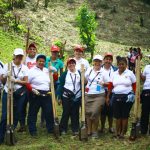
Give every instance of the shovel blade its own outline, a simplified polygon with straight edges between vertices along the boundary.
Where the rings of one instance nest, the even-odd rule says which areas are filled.
[[[133,141],[137,138],[136,127],[136,123],[132,123],[132,126],[130,135],[129,139],[132,141]]]
[[[85,125],[84,125],[80,128],[79,135],[79,140],[82,141],[87,141],[88,139],[87,129]]]
[[[57,138],[59,138],[60,135],[59,122],[57,118],[54,123],[54,136]]]
[[[11,145],[15,145],[16,141],[14,130],[14,127],[10,125],[8,126],[7,126],[6,130],[5,141],[6,145],[13,146]]]

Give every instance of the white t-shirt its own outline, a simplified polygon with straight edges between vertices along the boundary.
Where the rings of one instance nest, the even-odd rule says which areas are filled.
[[[111,77],[113,73],[114,72],[115,72],[112,66],[108,69],[105,69],[103,65],[102,69],[104,76],[104,81],[105,83],[110,82]]]
[[[81,70],[81,64],[85,64],[84,65],[86,71],[90,66],[89,63],[86,59],[82,58],[81,57],[78,61],[75,57],[74,59],[76,60],[76,68],[77,70]]]
[[[146,65],[146,67],[144,69],[143,76],[147,77],[146,78],[145,83],[144,81],[143,89],[145,90],[146,89],[150,89],[150,65]]]
[[[98,94],[105,93],[104,87],[99,84],[102,82],[104,82],[104,76],[102,68],[98,71],[94,71],[93,68],[94,67],[90,67],[85,73],[85,77],[88,82],[86,86],[86,88],[87,90],[88,89],[88,93],[85,89],[85,93],[90,94]]]
[[[28,69],[25,65],[21,64],[20,66],[16,66],[12,61],[12,76],[17,80],[21,80],[25,77],[28,76]],[[8,69],[8,64],[6,64],[5,66],[4,64],[4,69],[3,74],[6,75],[7,75]],[[14,86],[14,91],[15,91],[23,86],[19,84],[14,84],[13,88]],[[5,91],[8,92],[8,83],[7,81],[4,87]]]
[[[132,71],[131,71],[128,69],[127,69],[120,75],[118,70],[114,72],[111,78],[111,82],[113,83],[114,89],[113,87],[113,92],[116,94],[127,94],[131,92],[132,90],[132,83],[135,83],[136,82],[136,78]]]
[[[42,70],[39,68],[35,66],[36,67],[34,67],[29,70],[28,78],[30,85],[31,83],[32,88],[39,90],[48,91],[50,90],[50,83],[49,72],[47,68],[43,68],[43,70]]]
[[[33,58],[31,58],[27,56],[25,61],[25,65],[30,69],[35,66],[36,66],[36,57],[38,56],[36,56]]]
[[[80,79],[81,81],[80,77],[81,78],[79,73],[76,69],[76,72],[72,73],[74,72],[70,72],[68,69],[65,81],[65,85],[64,86],[65,88],[70,90],[70,91],[74,92],[75,95],[77,92],[76,98],[77,96],[77,98],[81,96],[81,84]],[[75,92],[74,89],[74,85],[75,87]]]

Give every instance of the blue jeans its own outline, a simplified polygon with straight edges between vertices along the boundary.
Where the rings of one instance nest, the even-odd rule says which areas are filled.
[[[37,132],[36,124],[37,120],[37,115],[39,111],[40,107],[41,107],[44,114],[44,115],[46,122],[46,126],[49,133],[51,133],[53,131],[54,121],[52,108],[52,104],[51,97],[49,96],[44,96],[46,97],[40,96],[38,96],[31,93],[29,97],[29,106],[28,119],[28,123],[29,131],[31,135]]]
[[[14,95],[13,99],[14,97],[13,102],[13,117],[14,127],[15,129],[17,125],[19,120],[20,120],[23,109],[23,104],[25,99],[25,95],[27,94],[24,94],[18,97],[15,97]],[[2,113],[0,125],[0,142],[3,142],[6,130],[7,116],[7,94],[4,89],[2,100]]]

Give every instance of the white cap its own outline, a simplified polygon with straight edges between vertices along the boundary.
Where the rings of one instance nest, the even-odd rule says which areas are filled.
[[[98,60],[102,61],[103,59],[104,58],[100,55],[95,55],[93,59],[94,60],[98,59]]]
[[[13,53],[15,56],[20,55],[24,56],[24,52],[23,49],[19,48],[17,48],[13,51],[15,52]]]

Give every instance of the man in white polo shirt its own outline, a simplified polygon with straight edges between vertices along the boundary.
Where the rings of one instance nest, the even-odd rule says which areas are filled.
[[[89,63],[86,59],[83,58],[84,48],[82,46],[78,45],[77,44],[74,48],[74,58],[76,62],[76,69],[79,70],[81,69],[81,64],[84,64],[85,68],[86,71],[90,66]]]
[[[112,53],[105,53],[104,59],[103,60],[104,64],[102,66],[104,76],[104,80],[105,84],[109,83],[112,75],[118,68],[112,65],[113,60],[113,56]],[[105,127],[106,117],[108,117],[109,131],[111,133],[113,133],[114,132],[112,127],[113,123],[113,111],[112,106],[111,104],[107,105],[106,102],[102,109],[101,115],[100,119],[101,117],[101,128],[100,132],[103,132]],[[106,86],[105,89],[106,95],[108,90]],[[110,100],[112,96],[112,95],[111,93]]]
[[[49,134],[53,132],[53,125],[54,121],[53,117],[52,106],[51,96],[47,93],[50,91],[50,84],[49,71],[51,71],[51,69],[48,69],[44,67],[46,60],[46,56],[41,54],[42,55],[38,55],[36,59],[36,66],[31,69],[30,70],[28,75],[29,77],[29,83],[31,84],[32,88],[32,92],[30,92],[29,99],[29,106],[28,121],[29,131],[32,137],[37,135],[36,121],[37,123],[37,114],[39,110],[40,106],[41,107],[46,121],[46,126]]]

